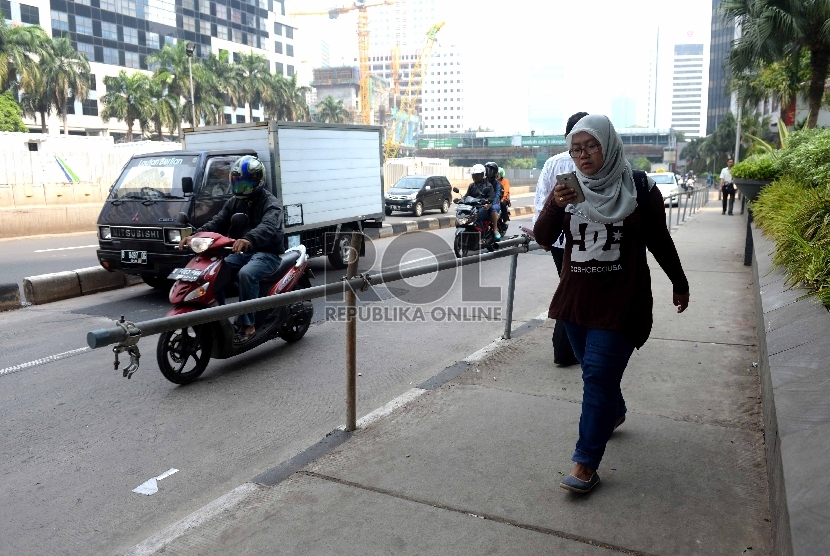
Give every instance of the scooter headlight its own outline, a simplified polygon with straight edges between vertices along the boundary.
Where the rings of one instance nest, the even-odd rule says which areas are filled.
[[[208,293],[210,285],[210,283],[204,283],[197,289],[191,292],[185,297],[184,301],[188,302],[198,298],[202,297]]]
[[[207,250],[211,246],[215,239],[209,238],[195,238],[191,240],[190,246],[192,250],[196,253],[201,253]]]
[[[468,224],[470,220],[470,218],[472,217],[464,215],[466,216],[457,216],[456,219],[456,225],[463,226]]]

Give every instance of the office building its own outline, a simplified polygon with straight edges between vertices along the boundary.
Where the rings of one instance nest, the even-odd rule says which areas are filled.
[[[99,116],[98,100],[105,76],[117,75],[121,70],[151,72],[154,68],[147,63],[147,56],[159,50],[166,44],[174,44],[181,40],[196,44],[194,64],[212,52],[228,51],[232,61],[241,53],[255,52],[268,59],[271,71],[291,75],[295,72],[294,27],[288,25],[283,0],[118,0],[27,0],[19,3],[0,0],[0,11],[10,24],[39,24],[51,37],[68,36],[77,50],[87,56],[93,76],[90,99],[70,106],[68,123],[71,134],[119,134],[127,128],[123,122],[103,122]],[[246,121],[246,110],[238,110],[234,118],[229,107],[225,111],[226,121]],[[40,126],[31,121],[25,121],[33,131],[40,131]],[[56,120],[50,123],[50,132],[59,127]],[[261,110],[254,110],[254,120],[262,117]]]
[[[706,100],[704,84],[705,79],[704,66],[704,44],[675,44],[673,51],[671,98],[671,127],[689,138],[705,136],[705,106]]]
[[[616,129],[621,129],[631,127],[637,124],[637,104],[635,99],[627,96],[618,96],[611,99],[611,120]]]
[[[709,67],[708,101],[706,125],[706,134],[711,134],[716,128],[720,120],[730,111],[731,103],[731,95],[727,89],[729,72],[726,65],[729,53],[736,31],[734,19],[725,20],[719,10],[722,0],[712,0],[712,10]]]

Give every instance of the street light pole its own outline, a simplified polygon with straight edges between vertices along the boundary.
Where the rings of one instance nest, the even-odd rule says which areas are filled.
[[[186,46],[186,51],[188,59],[190,81],[191,103],[192,121],[192,125],[195,129],[197,126],[195,111],[195,105],[194,92],[192,72],[192,58],[194,53],[195,47],[195,43],[188,42]]]

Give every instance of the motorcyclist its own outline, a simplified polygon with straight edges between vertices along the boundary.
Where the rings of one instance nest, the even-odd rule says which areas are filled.
[[[498,180],[500,183],[502,190],[502,196],[500,206],[500,215],[503,222],[507,222],[509,219],[509,214],[508,207],[511,206],[510,197],[510,182],[505,176],[505,169],[499,166],[498,173]]]
[[[494,194],[492,201],[490,212],[491,220],[494,230],[494,236],[497,241],[501,238],[498,228],[498,220],[501,209],[502,189],[501,184],[498,179],[499,171],[499,166],[494,162],[488,162],[484,165],[486,170],[485,175],[486,181],[490,183],[493,188]]]
[[[464,196],[474,198],[485,203],[479,210],[478,218],[482,221],[490,219],[492,214],[496,214],[491,211],[495,194],[493,186],[485,177],[486,171],[485,166],[481,164],[475,164],[471,170],[471,175],[473,182],[468,188]],[[491,223],[497,222],[497,219],[492,219]]]
[[[225,263],[238,272],[239,290],[239,302],[259,298],[259,282],[278,268],[281,260],[279,255],[284,252],[282,205],[278,199],[264,187],[266,182],[265,166],[255,156],[247,155],[239,158],[232,166],[229,173],[233,196],[224,205],[220,212],[195,232],[205,232],[228,233],[232,215],[243,212],[248,218],[247,226],[233,244],[232,254],[223,259]],[[237,316],[237,331],[233,343],[240,344],[246,342],[255,334],[255,313],[248,313]],[[190,244],[191,237],[186,237],[178,244],[180,249]]]

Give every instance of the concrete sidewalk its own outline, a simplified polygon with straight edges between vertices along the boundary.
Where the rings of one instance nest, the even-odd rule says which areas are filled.
[[[769,554],[771,546],[766,469],[761,412],[750,268],[743,266],[745,220],[722,215],[714,195],[708,206],[673,234],[691,286],[692,302],[687,312],[677,316],[671,303],[671,284],[651,259],[656,321],[650,340],[632,358],[622,383],[629,411],[625,424],[612,437],[600,470],[602,481],[591,494],[581,497],[559,488],[558,483],[570,470],[580,412],[581,380],[578,366],[559,368],[552,363],[551,322],[527,323],[513,340],[499,342],[498,349],[459,363],[408,393],[408,402],[379,418],[366,420],[352,435],[337,431],[304,457],[287,462],[135,547],[132,554],[522,554],[598,555],[612,554],[707,555]]]

